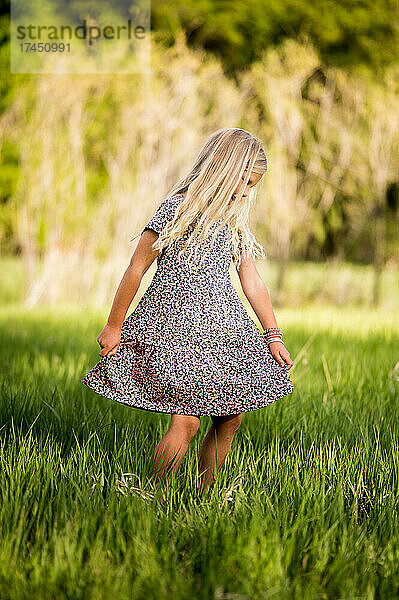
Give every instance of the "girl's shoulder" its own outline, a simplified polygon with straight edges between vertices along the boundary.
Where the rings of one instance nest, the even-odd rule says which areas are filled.
[[[174,194],[164,197],[160,204],[159,203],[159,208],[166,209],[176,209],[177,206],[184,200],[184,196],[183,196],[179,193],[175,194]]]
[[[174,194],[168,197],[167,200],[168,198],[171,202],[178,203],[182,202],[184,200],[184,196],[180,193],[176,193],[178,194]]]

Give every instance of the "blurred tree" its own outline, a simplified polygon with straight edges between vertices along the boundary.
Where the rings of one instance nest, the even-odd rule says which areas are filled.
[[[377,2],[370,0],[320,0],[316,3],[312,0],[287,0],[283,2],[276,0],[249,0],[242,2],[231,0],[178,0],[166,3],[161,0],[153,0],[151,6],[152,29],[167,44],[173,43],[177,29],[182,28],[185,32],[188,43],[216,53],[222,59],[226,72],[233,73],[246,67],[259,58],[264,50],[279,44],[287,38],[301,39],[303,35],[308,36],[319,51],[322,60],[325,64],[347,68],[353,65],[365,65],[378,70],[399,59],[398,0],[381,0]]]

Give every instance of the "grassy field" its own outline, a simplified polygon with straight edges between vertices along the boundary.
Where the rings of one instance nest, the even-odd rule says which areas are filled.
[[[150,473],[155,446],[169,425],[170,416],[133,409],[97,395],[81,384],[79,379],[99,359],[96,337],[105,323],[107,312],[69,305],[28,310],[17,302],[2,305],[0,323],[1,338],[0,557],[0,600],[25,598],[122,599],[223,599],[227,600],[280,599],[391,599],[399,597],[398,441],[399,321],[387,307],[371,310],[364,306],[312,306],[274,310],[295,366],[290,372],[295,388],[292,394],[263,409],[246,413],[210,496],[201,502],[197,492],[197,459],[199,446],[212,420],[203,417],[164,505],[151,501]]]

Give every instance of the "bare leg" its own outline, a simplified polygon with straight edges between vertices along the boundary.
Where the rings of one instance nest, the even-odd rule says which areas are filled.
[[[155,456],[155,461],[152,474],[153,481],[155,480],[157,489],[161,483],[164,492],[172,471],[176,474],[188,447],[189,443],[197,431],[200,424],[200,418],[195,416],[191,416],[176,414],[171,414],[172,419],[171,426],[156,447]],[[160,499],[161,504],[164,499],[163,493]]]
[[[241,414],[216,417],[212,417],[213,424],[207,433],[201,445],[199,457],[199,468],[201,480],[201,498],[203,497],[208,486],[214,483],[215,477],[215,467],[217,472],[224,461],[231,446],[234,435],[241,423],[242,419],[242,412]]]

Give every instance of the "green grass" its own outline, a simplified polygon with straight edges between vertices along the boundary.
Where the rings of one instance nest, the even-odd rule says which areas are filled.
[[[282,303],[283,307],[324,306],[328,305],[343,306],[368,306],[372,299],[374,271],[372,265],[361,265],[349,263],[337,263],[330,261],[319,263],[294,261],[289,263],[284,281]],[[23,264],[20,257],[0,257],[0,266],[2,277],[0,291],[0,306],[20,302],[24,293],[25,282]],[[381,278],[381,288],[380,307],[392,312],[399,312],[399,291],[398,287],[399,273],[399,267],[393,264],[384,269]],[[278,273],[278,266],[274,261],[257,261],[257,267],[270,292],[273,303],[276,296]],[[155,261],[144,278],[149,282],[156,267]],[[230,272],[234,281],[239,282],[233,266]],[[80,303],[86,305],[86,296]],[[68,282],[65,282],[65,289],[68,290]]]
[[[399,323],[387,309],[315,307],[274,311],[296,368],[290,371],[295,392],[262,410],[246,413],[209,499],[200,502],[197,491],[197,461],[199,445],[212,421],[202,417],[200,429],[191,443],[165,505],[146,500],[155,446],[169,425],[170,416],[133,409],[98,395],[79,382],[81,377],[98,359],[97,335],[105,323],[106,312],[67,306],[27,310],[17,304],[1,307],[1,343],[0,554],[0,598],[138,599],[232,599],[391,599],[399,597],[398,450]]]

